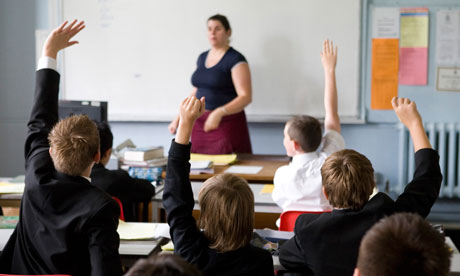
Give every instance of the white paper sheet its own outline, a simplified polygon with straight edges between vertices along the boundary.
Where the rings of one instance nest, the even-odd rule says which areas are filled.
[[[372,34],[372,38],[399,38],[400,22],[400,8],[374,8],[373,11]]]
[[[233,166],[232,166],[225,171],[226,173],[243,174],[256,174],[264,167],[260,166],[249,166],[235,165]]]
[[[439,10],[436,15],[437,21],[436,28],[436,61],[438,65],[459,65],[460,61],[460,10]]]

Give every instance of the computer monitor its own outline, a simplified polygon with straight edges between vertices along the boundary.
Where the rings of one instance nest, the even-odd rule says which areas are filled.
[[[65,118],[69,116],[79,114],[83,114],[87,115],[91,119],[100,122],[107,121],[108,117],[107,114],[108,106],[108,102],[98,101],[79,101],[63,100],[59,100],[59,119]]]

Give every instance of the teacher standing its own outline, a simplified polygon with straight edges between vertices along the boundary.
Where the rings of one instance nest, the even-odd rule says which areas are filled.
[[[207,22],[208,38],[211,49],[201,54],[198,59],[196,71],[192,74],[192,83],[194,88],[191,94],[198,98],[205,97],[206,101],[206,111],[196,122],[191,135],[193,153],[219,154],[236,153],[251,153],[252,151],[244,108],[252,101],[251,79],[249,66],[244,56],[229,45],[232,31],[229,22],[225,16],[218,14],[209,18]],[[171,133],[174,134],[179,123],[179,116],[168,127]]]

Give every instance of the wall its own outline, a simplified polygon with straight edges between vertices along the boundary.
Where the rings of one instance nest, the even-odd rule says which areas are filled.
[[[3,145],[3,151],[0,155],[0,176],[13,176],[23,172],[23,159],[22,155],[26,120],[31,107],[34,79],[34,31],[35,27],[46,28],[48,24],[48,1],[44,0],[26,1],[0,0],[0,37],[5,38],[0,45],[0,134],[0,141]],[[398,173],[399,131],[392,113],[389,111],[384,114],[385,119],[390,118],[388,123],[381,123],[380,116],[376,115],[377,122],[357,125],[351,124],[343,125],[342,131],[348,147],[359,151],[366,155],[372,162],[376,171],[382,173],[393,184],[398,183]],[[172,136],[167,132],[167,123],[143,122],[113,122],[112,126],[115,137],[114,143],[117,144],[130,137],[137,145],[163,145],[167,151]],[[283,123],[249,123],[254,152],[261,154],[284,154],[282,143]],[[451,5],[455,4],[454,0],[424,1],[407,0],[403,1],[376,0],[372,1],[363,1],[365,5],[410,6],[416,6],[420,3]],[[442,110],[445,117],[459,117],[456,109]],[[442,106],[427,102],[419,104],[421,107],[431,105],[431,112],[437,112]],[[415,95],[419,88],[415,87],[405,87],[403,91],[409,95]],[[364,99],[369,99],[369,90],[363,86]],[[434,49],[430,49],[430,56],[434,53]],[[434,18],[430,13],[430,19],[433,23]],[[368,101],[365,108],[368,115]],[[366,56],[364,66],[369,61]],[[430,87],[433,82],[430,76]]]
[[[19,174],[23,174],[24,168],[23,145],[24,145],[26,130],[26,123],[32,106],[34,82],[35,52],[35,1],[31,0],[18,1],[16,0],[0,0],[0,35],[1,39],[0,46],[0,144],[2,148],[0,155],[0,175],[5,176],[13,176]]]

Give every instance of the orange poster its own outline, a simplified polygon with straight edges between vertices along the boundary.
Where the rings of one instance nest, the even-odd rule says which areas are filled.
[[[392,109],[391,100],[393,97],[398,95],[398,77],[399,55],[399,39],[372,39],[372,64],[371,87],[371,109]]]

